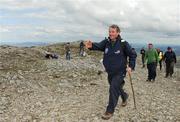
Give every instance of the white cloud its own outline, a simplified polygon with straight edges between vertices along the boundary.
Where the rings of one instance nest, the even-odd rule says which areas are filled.
[[[180,40],[180,4],[179,0],[140,0],[128,0],[124,1],[116,0],[51,0],[53,1],[45,0],[0,0],[0,8],[11,12],[1,17],[7,19],[10,17],[17,19],[34,19],[41,20],[43,23],[28,24],[20,23],[16,25],[11,25],[11,27],[8,27],[8,32],[2,37],[8,39],[11,31],[12,32],[16,33],[15,30],[23,30],[23,28],[28,31],[21,34],[30,35],[26,37],[39,37],[40,40],[48,36],[53,38],[53,35],[61,41],[61,37],[65,37],[62,39],[74,40],[84,38],[90,38],[95,39],[104,38],[104,36],[107,36],[107,29],[109,25],[114,23],[119,25],[122,29],[122,34],[128,39],[133,40],[146,40],[150,39],[155,40],[165,40],[170,38],[173,40]],[[45,11],[37,12],[39,11],[34,11],[22,14],[17,14],[22,11],[27,9],[42,9]]]

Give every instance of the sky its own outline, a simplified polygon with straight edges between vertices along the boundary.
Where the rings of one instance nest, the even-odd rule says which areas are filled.
[[[72,41],[81,40],[85,40],[100,41],[108,36],[108,27],[112,24],[116,24],[120,26],[121,30],[121,35],[123,39],[131,43],[144,43],[167,44],[180,45],[180,0],[0,0],[0,43],[9,43],[38,42],[46,42],[51,43]]]

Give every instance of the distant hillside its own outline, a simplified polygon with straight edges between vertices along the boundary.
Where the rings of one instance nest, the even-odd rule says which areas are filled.
[[[49,44],[50,43],[42,42],[24,42],[22,43],[1,43],[0,45],[7,45],[21,47],[26,47],[39,46],[45,46]]]
[[[25,47],[40,46],[46,46],[50,44],[51,43],[41,42],[25,42],[23,43],[6,43],[6,45],[16,46],[21,47]],[[174,45],[174,44],[172,45],[155,45],[154,44],[155,48],[159,48],[164,52],[166,51],[168,46],[172,47],[175,52],[177,56],[180,56],[180,44],[178,45]],[[131,46],[135,48],[138,53],[140,52],[141,48],[145,47],[144,48],[148,47],[147,46],[146,44],[138,44],[132,43]],[[81,42],[79,41],[75,41],[70,43],[75,43],[77,44]],[[4,45],[2,42],[0,45]],[[60,42],[63,43],[67,43],[65,42]],[[54,44],[56,44],[55,42]]]

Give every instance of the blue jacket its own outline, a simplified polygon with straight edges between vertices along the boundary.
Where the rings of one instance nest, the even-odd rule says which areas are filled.
[[[135,50],[133,51],[132,49],[132,57],[134,61],[136,60],[137,56],[137,54]]]
[[[133,56],[132,52],[131,47],[127,41],[122,40],[120,36],[119,35],[114,44],[113,46],[112,43],[110,39],[109,38],[102,41],[98,43],[93,43],[92,48],[89,50],[97,50],[102,51],[104,52],[103,63],[107,73],[110,74],[120,74],[124,76],[126,73],[127,61],[127,57],[129,57],[129,65],[132,69],[133,63]]]

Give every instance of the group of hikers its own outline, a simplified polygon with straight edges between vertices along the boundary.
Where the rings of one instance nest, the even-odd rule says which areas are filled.
[[[70,42],[67,42],[64,47],[65,51],[65,56],[66,60],[70,60],[72,57],[71,58],[71,53]],[[51,51],[46,51],[45,53],[45,57],[48,59],[58,59],[58,55],[54,53],[49,52]],[[85,46],[83,41],[81,41],[79,46],[80,50],[79,49],[79,54],[81,57],[85,56]]]
[[[93,42],[89,40],[84,43],[86,48],[90,50],[96,50],[104,52],[103,56],[103,60],[102,60],[104,68],[108,75],[108,82],[110,86],[109,89],[109,101],[105,112],[102,116],[102,119],[108,120],[109,119],[113,116],[119,97],[120,96],[122,100],[121,106],[124,107],[127,105],[128,93],[125,92],[123,88],[125,81],[124,79],[126,75],[126,73],[131,74],[131,72],[136,69],[135,68],[137,54],[134,48],[131,48],[130,44],[127,41],[123,40],[120,34],[120,29],[118,25],[112,24],[114,25],[109,26],[109,37],[105,39],[98,43],[97,42]],[[162,68],[162,62],[165,61],[166,65],[166,73],[165,77],[171,76],[172,77],[174,65],[176,62],[176,56],[174,52],[171,47],[168,47],[167,50],[163,56],[163,52],[159,49],[154,48],[152,43],[148,43],[148,50],[142,49],[140,52],[142,56],[142,68],[143,66],[144,68],[147,61],[148,76],[147,81],[155,81],[157,64],[159,63],[160,65],[160,71]]]
[[[148,48],[146,51],[143,47],[140,52],[141,53],[142,65],[144,66],[142,66],[144,69],[145,65],[145,61],[147,61],[148,77],[147,81],[155,81],[156,75],[156,68],[159,63],[160,70],[162,70],[162,63],[165,63],[165,69],[166,73],[165,77],[166,79],[169,75],[171,78],[174,72],[174,65],[176,62],[176,55],[174,51],[173,51],[171,47],[167,47],[167,50],[164,55],[163,52],[163,51],[158,48],[157,49],[153,48],[153,44],[151,43],[148,44]]]
[[[131,74],[131,72],[135,70],[137,54],[134,47],[133,49],[128,42],[122,39],[121,35],[120,34],[121,31],[118,25],[112,24],[114,25],[109,26],[109,37],[105,39],[98,43],[99,42],[93,42],[89,40],[80,43],[79,48],[80,48],[79,53],[80,56],[84,56],[85,52],[85,48],[91,50],[96,50],[104,52],[102,62],[106,72],[107,72],[108,76],[108,82],[110,86],[109,89],[109,101],[105,112],[102,116],[102,119],[108,120],[109,119],[113,116],[119,97],[120,96],[122,100],[121,106],[124,107],[127,105],[128,93],[124,92],[123,86],[125,85],[125,81],[124,79],[126,75],[126,73]],[[162,62],[166,62],[166,73],[165,77],[167,78],[168,76],[172,77],[174,70],[174,65],[176,62],[176,55],[174,51],[173,51],[171,47],[168,47],[164,55],[163,53],[160,49],[156,49],[154,48],[152,43],[148,43],[148,48],[146,51],[143,47],[140,52],[142,60],[142,68],[144,68],[147,63],[148,75],[147,81],[155,81],[157,65],[159,64],[160,66],[160,71],[162,68]],[[71,59],[71,54],[70,43],[66,43],[65,45],[65,49],[66,59],[69,60]]]

